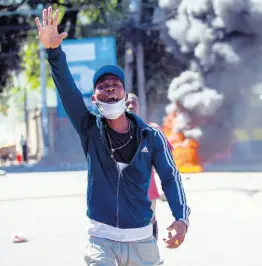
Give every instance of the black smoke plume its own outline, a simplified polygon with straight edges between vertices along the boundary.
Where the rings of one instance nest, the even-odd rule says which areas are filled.
[[[166,22],[166,41],[167,45],[177,59],[188,67],[180,76],[174,78],[170,85],[168,92],[168,98],[173,104],[178,115],[177,130],[183,132],[187,138],[193,138],[199,141],[200,145],[199,154],[204,163],[217,153],[225,151],[233,141],[233,131],[237,125],[244,124],[245,120],[250,119],[247,115],[246,108],[251,94],[257,90],[258,97],[261,91],[260,86],[262,82],[262,52],[261,48],[262,32],[262,0],[159,0],[159,6],[166,14],[176,9],[176,16]],[[261,114],[254,114],[254,116],[261,116]]]

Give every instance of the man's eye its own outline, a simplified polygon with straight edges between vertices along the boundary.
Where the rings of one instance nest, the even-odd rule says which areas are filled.
[[[121,84],[114,83],[116,84],[110,84],[99,86],[97,88],[98,90],[102,90],[112,87],[120,88],[121,86]]]
[[[118,88],[122,86],[119,84],[114,84],[112,85]]]

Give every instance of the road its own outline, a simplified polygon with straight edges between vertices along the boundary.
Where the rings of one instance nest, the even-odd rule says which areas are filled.
[[[85,230],[86,223],[85,206],[86,172],[52,172],[46,173],[11,174],[0,176],[0,266],[73,266],[85,265],[83,258],[83,251],[87,237]],[[205,173],[201,174],[187,174],[182,177],[189,204],[192,209],[191,224],[186,240],[178,250],[169,250],[165,248],[161,239],[166,236],[166,228],[173,220],[167,203],[159,200],[157,204],[158,219],[160,226],[160,252],[165,261],[164,265],[177,266],[262,266],[262,260],[261,243],[262,239],[262,173]],[[23,232],[30,242],[20,244],[12,244],[11,232]]]

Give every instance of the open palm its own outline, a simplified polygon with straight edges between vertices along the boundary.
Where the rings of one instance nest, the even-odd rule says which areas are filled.
[[[66,38],[67,34],[68,33],[64,32],[60,34],[58,32],[58,28],[59,10],[56,10],[54,15],[53,17],[52,7],[49,7],[48,10],[46,9],[43,10],[43,18],[42,25],[38,17],[35,20],[38,30],[40,39],[43,45],[46,49],[52,48],[52,49],[56,48],[60,45],[64,38]]]

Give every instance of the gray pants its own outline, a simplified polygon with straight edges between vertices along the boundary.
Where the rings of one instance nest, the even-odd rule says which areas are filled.
[[[96,266],[153,266],[157,266],[160,259],[159,254],[157,243],[153,236],[144,240],[129,242],[119,242],[101,238],[95,237],[90,237],[89,242],[85,250],[85,260],[87,265]]]

